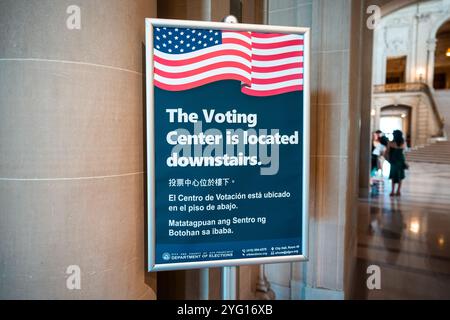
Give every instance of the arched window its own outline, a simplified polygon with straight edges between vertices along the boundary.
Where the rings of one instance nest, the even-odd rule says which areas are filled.
[[[450,89],[450,19],[440,27],[436,35],[437,44],[436,42],[435,61],[434,78],[433,85],[435,89]]]

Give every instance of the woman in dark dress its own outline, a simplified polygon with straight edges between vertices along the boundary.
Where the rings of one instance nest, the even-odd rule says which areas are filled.
[[[388,146],[388,152],[389,162],[391,166],[390,171],[389,179],[393,180],[392,181],[392,191],[390,196],[401,196],[401,191],[402,181],[405,177],[406,162],[405,160],[404,151],[406,146],[402,131],[396,129],[393,133],[393,141],[390,142]],[[395,186],[398,185],[396,193],[395,191]]]

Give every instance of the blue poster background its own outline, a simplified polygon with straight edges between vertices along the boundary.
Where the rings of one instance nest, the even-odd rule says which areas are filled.
[[[175,92],[154,88],[155,148],[155,183],[156,264],[281,256],[302,254],[302,203],[303,113],[303,92],[299,91],[268,97],[253,97],[241,93],[240,81],[229,80],[211,83],[191,90]],[[283,145],[279,146],[280,162],[278,174],[270,176],[260,175],[260,166],[228,167],[168,167],[166,163],[173,147],[166,142],[166,133],[181,128],[194,132],[194,124],[170,123],[166,109],[182,108],[186,112],[197,112],[202,120],[202,109],[214,109],[218,112],[225,112],[235,109],[239,113],[258,114],[258,124],[254,129],[279,129],[281,134],[292,135],[295,131],[299,132],[300,141],[299,145]],[[169,202],[169,194],[197,195],[221,194],[266,192],[270,191],[280,192],[287,191],[292,195],[287,199],[235,200],[238,210],[230,211],[193,213],[168,211],[169,205],[182,205],[182,203]],[[232,226],[233,234],[192,237],[170,237],[168,233],[170,228],[168,224],[169,219],[182,220],[206,220],[239,217],[262,217],[268,218],[266,224],[245,224]],[[174,188],[169,185],[169,179],[198,179],[229,178],[235,183],[220,187],[197,188],[193,186]],[[227,129],[249,129],[246,124],[208,124],[203,122],[203,132],[210,128],[220,129],[224,136]],[[226,251],[227,255],[209,253]],[[210,202],[216,204],[221,201]]]

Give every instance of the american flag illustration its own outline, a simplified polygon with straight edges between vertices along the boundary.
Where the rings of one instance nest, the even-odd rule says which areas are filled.
[[[242,93],[253,96],[268,96],[303,90],[303,62],[304,40],[303,35],[248,32],[166,27],[154,27],[154,84],[161,89],[172,91],[181,91],[190,89],[220,80],[237,80],[242,82]]]

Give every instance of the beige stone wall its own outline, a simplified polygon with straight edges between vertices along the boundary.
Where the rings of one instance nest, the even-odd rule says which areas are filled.
[[[0,5],[0,259],[0,298],[63,299],[93,298],[114,299],[118,298],[147,299],[155,298],[156,277],[145,272],[145,200],[143,66],[144,17],[156,16],[156,1],[148,0],[123,1],[117,0],[84,0],[73,1],[34,0],[1,0]],[[81,269],[81,290],[66,290],[66,267],[77,264]],[[76,3],[81,9],[81,30],[70,30],[66,27],[67,7]]]

